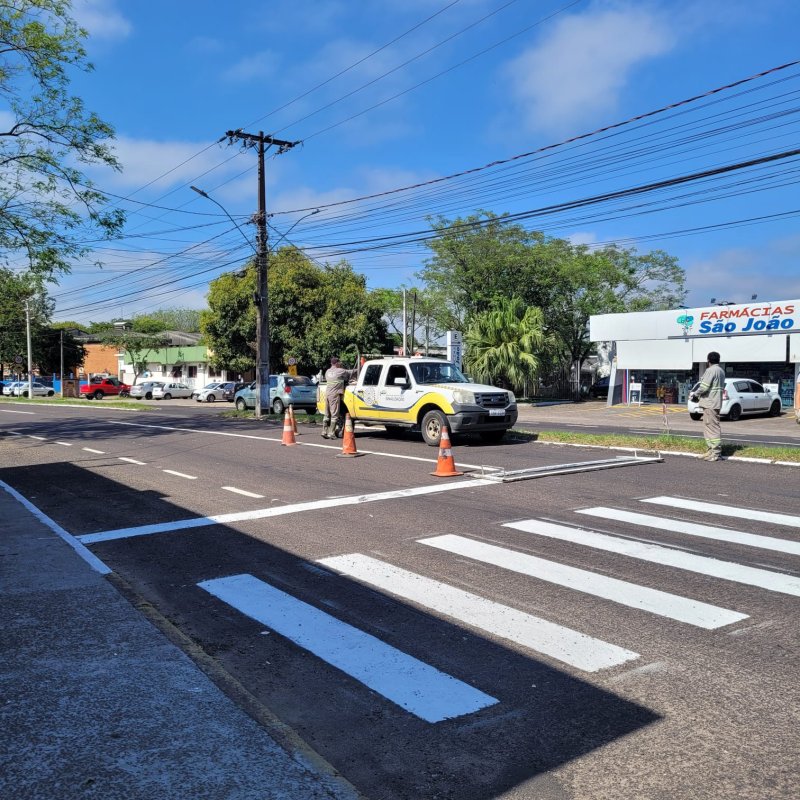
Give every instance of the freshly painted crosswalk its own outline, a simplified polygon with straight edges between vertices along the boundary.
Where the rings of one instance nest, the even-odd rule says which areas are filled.
[[[800,528],[800,516],[746,508],[742,508],[726,505],[693,500],[684,498],[665,496],[659,496],[640,500],[642,502],[717,515],[770,523],[790,527]]]
[[[491,634],[584,671],[593,672],[639,658],[637,653],[474,594],[362,554],[356,553],[323,559],[317,562],[344,575],[462,623]]]
[[[475,713],[504,701],[467,684],[353,626],[247,573],[198,583],[200,587],[418,717],[431,723]],[[619,616],[619,641],[610,642],[525,612],[526,592],[515,593],[513,605],[507,605],[437,579],[432,565],[428,576],[361,552],[322,558],[316,564],[447,620],[512,644],[538,657],[590,674],[620,666],[641,658],[630,638],[641,627],[624,624],[624,616]],[[431,548],[447,555],[572,590],[577,604],[590,595],[623,607],[608,606],[602,614],[629,614],[631,609],[713,632],[747,619],[746,613],[662,590],[644,568],[641,583],[622,580],[592,569],[583,569],[482,539],[480,534],[462,535],[448,534],[420,538],[408,546]],[[528,519],[503,524],[506,528],[612,554],[782,594],[800,597],[800,576],[736,563],[668,546],[541,519]],[[789,558],[800,554],[798,544],[791,540],[603,506],[575,510],[582,516],[646,529],[650,538],[654,529],[780,552]],[[688,510],[710,513],[717,505],[689,501]],[[640,649],[648,651],[653,629],[649,629]],[[542,584],[531,584],[531,595],[541,598]],[[752,511],[752,521],[772,513]],[[733,516],[734,507],[727,506],[724,516]],[[346,618],[346,603],[337,607]],[[707,583],[708,592],[713,592],[714,582]]]
[[[785,594],[800,597],[800,578],[790,575],[693,554],[659,545],[650,544],[540,520],[525,520],[520,522],[506,523],[506,527],[583,546],[704,575]]]
[[[700,524],[695,522],[662,517],[606,507],[594,507],[577,510],[579,514],[617,521],[710,539],[796,555],[800,555],[800,542]]]
[[[267,626],[417,716],[429,722],[437,722],[471,713],[498,703],[496,699],[382,642],[375,637],[353,627],[249,574],[241,574],[228,577],[203,581],[199,586],[249,617]]]
[[[587,594],[607,599],[626,606],[707,629],[714,629],[746,619],[748,615],[694,600],[559,563],[509,549],[455,535],[445,535],[417,541],[422,544],[575,590]]]

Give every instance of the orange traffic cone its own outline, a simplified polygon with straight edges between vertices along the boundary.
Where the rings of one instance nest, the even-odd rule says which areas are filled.
[[[285,414],[282,439],[281,444],[287,446],[295,446],[296,444],[292,422],[289,409],[287,408]]]
[[[298,429],[294,412],[293,405],[290,404],[288,408],[292,424],[293,432],[295,436],[299,435]]]
[[[457,471],[452,453],[448,429],[444,426],[441,433],[439,453],[436,470],[430,474],[437,477],[451,477],[460,476],[465,473]]]
[[[345,426],[343,436],[343,443],[342,452],[336,457],[355,457],[363,455],[357,452],[354,433],[354,429],[351,417],[348,412],[345,417]]]

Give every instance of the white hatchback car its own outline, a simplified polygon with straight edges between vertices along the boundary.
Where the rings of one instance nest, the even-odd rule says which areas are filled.
[[[158,400],[162,399],[167,400],[174,398],[190,398],[192,394],[192,388],[185,384],[178,382],[166,382],[159,386],[155,384],[152,391],[153,399]]]
[[[771,416],[779,416],[782,411],[782,404],[779,394],[766,388],[759,383],[750,379],[738,378],[726,378],[723,391],[723,400],[720,414],[732,421],[738,420],[742,415],[751,414],[767,414]],[[703,411],[699,403],[688,399],[688,410],[692,419],[698,420],[702,418]],[[691,398],[699,387],[699,383],[693,386],[689,394]]]
[[[54,389],[34,380],[31,387],[33,396],[38,396],[49,397],[55,394]],[[29,391],[29,383],[26,381],[19,382],[13,387],[11,395],[21,397],[28,397]]]
[[[212,402],[225,399],[225,383],[221,382],[212,382],[200,389],[195,389],[192,394],[192,398],[200,402]]]

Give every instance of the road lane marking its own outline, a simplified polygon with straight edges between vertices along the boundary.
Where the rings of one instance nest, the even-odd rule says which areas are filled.
[[[577,513],[604,519],[611,519],[638,525],[710,539],[796,555],[800,555],[800,542],[705,525],[689,521],[674,519],[667,519],[655,516],[605,507],[595,507],[586,509],[577,510]]]
[[[771,523],[791,527],[800,528],[800,516],[796,516],[778,513],[730,506],[687,499],[683,498],[666,496],[660,496],[640,500],[643,502],[702,512],[718,515]]]
[[[746,619],[748,615],[680,596],[537,557],[509,549],[455,535],[443,535],[417,541],[426,545],[548,582],[612,601],[630,607],[707,629],[714,629]]]
[[[248,497],[253,498],[259,499],[264,497],[264,495],[258,494],[230,486],[222,486],[221,489],[229,491],[241,495]]]
[[[213,431],[161,425],[128,422],[115,420],[107,420],[107,424],[111,424],[188,433],[248,439],[281,444],[281,439],[255,435],[235,433],[223,431]],[[436,463],[437,459],[379,451],[367,450],[359,448],[359,453],[377,456],[429,463]],[[302,441],[298,441],[296,445],[308,447],[341,451],[341,446]],[[459,466],[474,469],[500,469],[484,465],[465,463],[459,460]]]
[[[535,519],[504,524],[509,528],[568,542],[645,561],[781,593],[800,597],[800,578],[759,568],[749,567],[704,556],[696,555],[658,545],[644,543]]]
[[[357,553],[321,559],[318,563],[389,594],[438,612],[449,618],[487,632],[584,671],[593,672],[639,658],[639,654],[468,592],[361,554]]]
[[[59,441],[55,441],[55,444],[63,446],[71,447],[72,445],[73,444],[65,442]]]
[[[29,439],[30,438],[41,441],[47,441],[45,437],[40,436],[36,435],[29,435]]]
[[[457,489],[467,489],[486,486],[497,486],[496,482],[486,479],[473,479],[384,492],[313,501],[261,509],[180,520],[82,535],[77,537],[84,543],[91,543],[151,534],[163,533],[212,525],[247,521],[336,507],[440,493]]]
[[[4,409],[0,409],[1,410],[5,413],[20,414],[31,415],[35,415],[35,412],[23,411]]]
[[[350,676],[417,717],[432,723],[466,715],[495,704],[498,700],[342,621],[248,574],[242,574],[225,578],[203,581],[198,586],[249,617],[266,626]]]
[[[0,479],[0,487],[13,497],[38,519],[64,541],[97,572],[104,575],[111,573],[111,569],[95,555],[82,543],[75,537],[69,533],[12,487]]]
[[[196,476],[192,476],[187,474],[172,470],[168,469],[161,470],[165,473],[180,477],[191,480],[196,480],[197,478]]]
[[[146,462],[142,462],[142,461],[127,457],[118,457],[118,459],[123,461],[137,465],[146,465]]]
[[[96,449],[86,447],[81,448],[85,451],[97,454],[105,454],[105,451],[101,451]]]

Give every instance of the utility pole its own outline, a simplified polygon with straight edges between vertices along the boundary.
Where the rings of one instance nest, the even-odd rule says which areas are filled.
[[[256,382],[257,386],[255,412],[256,418],[261,418],[270,404],[269,397],[269,351],[270,347],[269,330],[268,281],[268,257],[265,190],[265,170],[264,161],[265,147],[276,146],[278,155],[287,151],[299,143],[274,138],[261,132],[257,134],[249,133],[238,130],[225,132],[229,142],[240,141],[247,147],[256,147],[258,154],[258,210],[256,219],[257,231],[257,247],[256,251],[258,282],[258,288],[254,299],[258,308],[257,321],[257,337]]]
[[[64,396],[64,331],[62,328],[60,331],[60,373],[59,373],[61,393],[62,397]]]
[[[408,356],[407,343],[407,314],[406,293],[406,289],[403,287],[403,296],[402,319],[403,328],[402,341],[402,356]]]
[[[28,399],[33,400],[32,381],[32,350],[31,337],[30,314],[30,301],[28,297],[25,300],[26,326],[27,354],[28,376]]]

